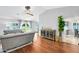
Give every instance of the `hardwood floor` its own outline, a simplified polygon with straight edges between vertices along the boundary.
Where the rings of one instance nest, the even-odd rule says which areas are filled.
[[[16,50],[11,53],[78,53],[79,51],[79,46],[67,43],[62,43],[56,42],[49,40],[48,40],[44,38],[38,37],[38,38],[34,40],[33,44],[29,45],[17,50]]]

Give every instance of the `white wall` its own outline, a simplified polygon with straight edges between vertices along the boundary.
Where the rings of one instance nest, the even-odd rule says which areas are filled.
[[[44,27],[48,27],[54,29],[58,30],[56,29],[58,28],[57,25],[58,25],[57,22],[57,17],[61,15],[66,19],[72,17],[79,16],[79,7],[73,6],[75,7],[65,7],[53,9],[48,10],[43,13],[39,15],[39,25],[40,23],[39,27],[41,28]]]
[[[66,20],[68,20],[66,19],[71,20],[71,22],[72,24],[72,20],[76,18],[74,17],[78,17],[75,19],[79,19],[78,15],[79,17],[79,7],[77,6],[71,6],[73,7],[69,6],[71,7],[65,7],[53,9],[48,10],[43,13],[39,15],[39,29],[42,29],[42,26],[44,28],[48,27],[46,28],[50,28],[53,29],[58,30],[58,24],[57,17],[59,16],[63,16],[65,21]],[[65,39],[62,41],[67,42],[74,44],[78,44],[78,42],[76,38],[73,37],[75,36],[69,36],[69,39],[68,37],[66,41],[66,36]],[[72,26],[70,23],[69,29],[73,30],[72,29]],[[73,39],[73,40],[72,41],[72,39]]]

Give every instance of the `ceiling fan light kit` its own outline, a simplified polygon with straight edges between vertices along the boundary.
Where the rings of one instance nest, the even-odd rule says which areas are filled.
[[[29,6],[25,6],[26,12],[26,14],[33,16],[33,14],[32,14],[30,9],[32,8]]]

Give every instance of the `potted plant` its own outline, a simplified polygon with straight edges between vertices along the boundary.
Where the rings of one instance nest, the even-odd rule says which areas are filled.
[[[63,16],[58,16],[58,25],[59,37],[60,42],[62,39],[62,33],[64,30],[65,23],[63,19]]]

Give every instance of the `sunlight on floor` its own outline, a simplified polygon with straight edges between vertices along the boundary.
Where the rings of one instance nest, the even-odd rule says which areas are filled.
[[[38,34],[39,33],[35,33],[34,38],[34,40],[37,40]]]
[[[72,35],[66,35],[68,36],[63,36],[63,41],[69,43],[73,44],[78,45],[79,41],[79,38],[75,37]]]

